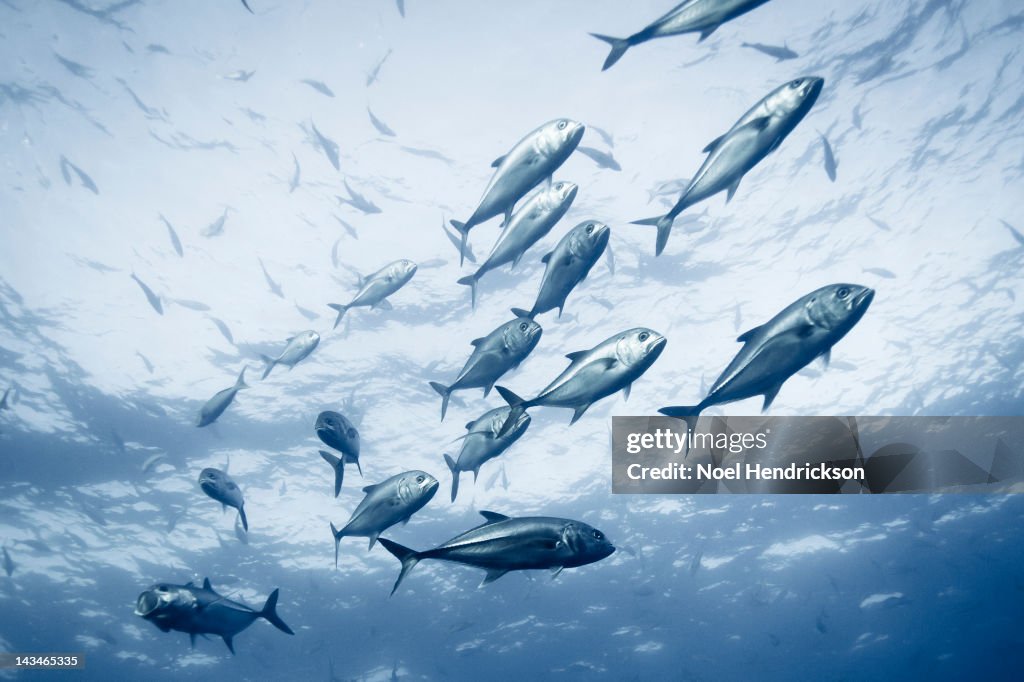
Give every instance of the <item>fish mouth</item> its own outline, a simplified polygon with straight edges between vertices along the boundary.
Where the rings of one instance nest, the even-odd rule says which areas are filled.
[[[806,88],[805,100],[811,105],[816,101],[822,90],[824,85],[824,78],[815,76],[811,76],[807,79],[809,83]]]
[[[595,237],[598,249],[603,249],[608,244],[610,237],[610,228],[606,225],[601,224],[597,229]]]
[[[137,616],[147,617],[157,610],[160,604],[159,598],[152,592],[147,591],[142,593],[138,598],[134,612]]]
[[[872,302],[876,292],[870,288],[866,288],[854,298],[853,303],[854,307],[860,309],[866,309]]]
[[[661,353],[667,343],[667,339],[660,335],[659,338],[651,344],[648,355],[652,356],[652,359],[656,359]]]
[[[577,122],[568,137],[570,143],[574,146],[578,145],[586,129],[584,124]]]
[[[439,487],[439,481],[436,479],[432,479],[424,486],[424,492],[428,494],[433,494]]]

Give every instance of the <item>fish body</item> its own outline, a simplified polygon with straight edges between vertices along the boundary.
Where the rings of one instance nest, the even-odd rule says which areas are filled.
[[[228,210],[226,207],[221,216],[205,228],[202,233],[204,237],[214,237],[223,234]]]
[[[481,586],[495,581],[510,571],[552,569],[557,573],[566,568],[578,567],[599,561],[611,555],[616,550],[603,533],[583,522],[553,517],[530,517],[512,518],[489,511],[481,511],[485,523],[461,534],[431,550],[418,552],[383,538],[380,543],[402,563],[402,569],[393,589],[392,595],[419,560],[433,559],[457,563],[483,569],[487,572]]]
[[[279,297],[284,298],[283,290],[279,283],[275,282],[270,275],[263,263],[261,258],[257,258],[268,286],[273,294]]]
[[[205,494],[224,505],[232,507],[237,510],[244,529],[248,531],[247,519],[244,508],[244,497],[239,487],[226,472],[215,468],[206,468],[201,471],[199,478],[199,485]]]
[[[599,167],[616,171],[621,171],[621,167],[611,154],[591,147],[579,146],[576,150],[596,162]]]
[[[461,472],[473,471],[474,484],[478,477],[481,466],[488,461],[502,454],[525,433],[531,421],[531,417],[525,412],[521,413],[510,429],[503,435],[498,435],[508,418],[511,407],[501,407],[490,410],[477,419],[466,424],[467,433],[462,437],[462,448],[456,460],[446,453],[444,457],[452,475],[451,501],[454,502],[458,492]]]
[[[159,296],[157,296],[133,271],[130,276],[138,285],[142,290],[151,306],[158,314],[163,315],[163,307]]]
[[[611,45],[611,50],[602,67],[602,71],[606,70],[616,63],[629,48],[653,39],[695,32],[700,33],[699,41],[703,41],[721,25],[764,4],[768,0],[686,0],[636,33],[626,38],[619,38],[591,33],[592,36]]]
[[[820,135],[823,149],[824,161],[824,167],[831,182],[835,182],[837,175],[837,162],[835,158],[833,150],[827,138],[824,135]]]
[[[799,54],[787,47],[789,45],[777,46],[758,43],[752,43],[742,42],[741,47],[750,48],[772,57],[778,62],[798,58]]]
[[[301,170],[300,165],[294,153],[292,153],[294,169],[293,174],[289,182],[289,193],[293,193],[299,186],[301,177]]]
[[[336,195],[337,200],[341,203],[346,203],[366,214],[371,214],[382,213],[381,209],[368,199],[351,188],[345,179],[344,184],[349,195],[348,199]]]
[[[330,97],[335,97],[333,92],[326,84],[321,81],[309,79],[303,79],[299,81],[305,84],[324,95]]]
[[[549,233],[554,226],[570,208],[577,194],[578,188],[576,184],[569,182],[558,182],[552,184],[550,188],[540,190],[527,199],[522,205],[510,218],[487,260],[472,275],[459,279],[457,283],[471,287],[471,304],[475,308],[478,281],[484,274],[505,264],[511,263],[514,267],[529,248]]]
[[[485,398],[497,380],[507,372],[517,367],[534,350],[542,335],[542,328],[538,323],[525,317],[519,317],[503,324],[484,337],[471,341],[474,350],[454,382],[447,386],[436,382],[430,382],[431,387],[442,397],[441,418],[443,422],[452,392],[471,388],[483,388]]]
[[[367,75],[366,86],[368,87],[378,80],[380,71],[392,52],[390,48],[384,56]]]
[[[379,133],[388,136],[395,136],[396,134],[393,130],[377,117],[374,114],[368,106],[367,111],[372,124]]]
[[[535,397],[526,401],[506,388],[498,386],[497,390],[512,408],[509,419],[499,435],[504,435],[524,410],[534,406],[542,406],[572,408],[574,412],[570,425],[575,423],[593,403],[620,390],[628,397],[631,386],[659,357],[667,341],[661,334],[646,328],[633,328],[610,337],[590,350],[574,352],[566,356],[570,361],[570,366]]]
[[[265,379],[276,365],[283,365],[292,368],[299,362],[309,356],[315,349],[319,343],[321,337],[315,331],[309,330],[288,339],[286,347],[277,358],[271,358],[265,355],[260,356],[265,364],[265,368],[262,377]]]
[[[727,202],[731,201],[744,175],[780,145],[810,110],[820,94],[824,81],[821,77],[802,77],[789,82],[775,89],[750,109],[724,134],[707,145],[703,151],[709,155],[667,215],[637,221],[633,224],[657,225],[656,255],[660,255],[666,245],[675,218],[685,209],[722,191],[727,191]]]
[[[568,232],[560,241],[553,250],[542,258],[546,268],[535,303],[529,312],[513,309],[514,314],[532,318],[537,315],[557,308],[560,318],[569,293],[584,280],[607,247],[610,235],[610,228],[601,222],[590,220],[581,223]]]
[[[234,344],[233,336],[228,326],[221,319],[210,317],[209,319],[213,322],[220,332],[229,343]]]
[[[163,221],[167,228],[172,245],[179,257],[183,257],[183,247],[177,234],[173,227],[170,223],[162,214],[158,214],[161,221]]]
[[[744,346],[712,386],[707,396],[698,405],[665,407],[658,410],[661,414],[684,419],[692,431],[695,427],[699,414],[708,407],[764,395],[763,411],[768,409],[785,381],[819,357],[823,358],[827,366],[832,347],[847,334],[862,317],[874,299],[874,290],[859,285],[838,283],[823,287],[800,298],[763,325],[754,328],[737,337]]]
[[[388,264],[376,272],[364,278],[360,276],[359,283],[360,289],[349,304],[327,304],[338,313],[334,326],[336,329],[347,310],[355,307],[367,307],[388,310],[392,309],[391,305],[386,299],[407,284],[417,272],[417,264],[405,258]]]
[[[324,153],[335,170],[340,170],[339,147],[336,143],[325,136],[319,131],[315,124],[311,120],[311,126],[317,145]]]
[[[462,250],[464,250],[469,232],[473,227],[503,213],[508,224],[516,203],[540,183],[551,178],[553,174],[565,161],[577,147],[585,131],[585,125],[569,119],[557,119],[539,127],[524,137],[505,155],[494,161],[492,165],[496,170],[473,214],[465,222],[455,221],[450,222],[462,235]]]
[[[424,507],[434,497],[439,485],[437,479],[423,471],[413,470],[393,476],[380,483],[364,487],[365,496],[353,513],[346,525],[339,530],[331,523],[331,529],[335,542],[335,565],[337,566],[338,551],[341,538],[346,536],[365,537],[369,539],[368,549],[372,549],[380,534],[396,524],[408,522],[412,515]]]
[[[12,576],[16,566],[11,557],[6,547],[2,547],[3,561],[3,566],[5,573],[8,577]]]
[[[201,409],[197,423],[197,427],[204,427],[216,421],[223,413],[233,401],[238,391],[249,387],[244,380],[244,375],[247,367],[243,367],[235,383],[232,387],[222,390],[217,393],[205,403]]]
[[[7,409],[11,409],[8,400],[10,393],[11,395],[12,388],[7,388],[4,392],[3,396],[0,399],[0,410]],[[150,372],[152,372],[152,368],[150,368]],[[148,360],[147,363],[148,366]]]
[[[360,439],[358,430],[346,417],[339,412],[333,411],[324,411],[319,414],[314,427],[317,435],[324,444],[342,453],[341,458],[324,451],[320,451],[321,457],[330,464],[335,471],[335,498],[340,492],[344,476],[344,463],[355,463],[361,475],[361,466],[359,462],[360,448]]]
[[[243,604],[228,599],[214,591],[208,577],[200,589],[191,583],[179,585],[165,583],[157,584],[140,594],[136,603],[135,614],[151,622],[164,632],[173,630],[188,633],[194,645],[196,635],[210,634],[222,637],[229,650],[234,654],[233,637],[248,627],[259,618],[263,618],[280,630],[288,634],[295,634],[276,613],[279,590],[275,589],[268,598],[263,608],[257,611]]]

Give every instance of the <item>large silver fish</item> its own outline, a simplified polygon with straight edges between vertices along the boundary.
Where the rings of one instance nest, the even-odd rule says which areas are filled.
[[[703,41],[724,23],[737,17],[767,2],[767,0],[686,0],[675,7],[640,31],[626,38],[618,38],[592,33],[591,35],[611,45],[611,50],[601,70],[607,70],[619,60],[628,48],[653,39],[694,32],[700,32],[699,41]]]
[[[232,387],[222,390],[217,393],[204,404],[200,411],[197,423],[197,427],[204,427],[216,421],[223,413],[233,401],[238,391],[250,387],[244,382],[244,377],[247,367],[243,367],[235,383]]]
[[[496,581],[510,571],[552,569],[557,576],[562,569],[578,567],[599,561],[611,555],[615,549],[602,532],[580,521],[551,517],[532,517],[512,518],[489,511],[480,511],[486,523],[461,534],[431,550],[418,552],[383,538],[380,543],[402,563],[401,572],[392,590],[392,596],[403,580],[420,560],[433,559],[458,563],[484,569],[487,573],[480,586]]]
[[[332,303],[328,306],[338,312],[333,328],[337,327],[347,310],[353,307],[367,307],[391,310],[392,306],[386,299],[407,284],[416,273],[417,266],[413,261],[402,259],[388,264],[379,270],[364,278],[360,276],[358,282],[359,290],[350,303],[344,305]]]
[[[505,214],[503,225],[508,223],[516,203],[541,182],[550,180],[553,174],[565,161],[577,147],[585,131],[585,125],[569,119],[557,119],[543,125],[531,132],[519,142],[505,155],[495,160],[492,164],[497,170],[486,188],[477,208],[466,222],[452,220],[450,224],[461,233],[461,251],[464,252],[469,232],[473,227],[498,215]],[[460,266],[464,262],[460,256]]]
[[[660,355],[667,341],[661,334],[646,328],[633,328],[610,337],[590,350],[573,352],[565,356],[572,362],[563,372],[534,398],[525,400],[506,388],[498,385],[497,390],[512,408],[509,418],[498,435],[504,435],[517,421],[520,414],[529,407],[538,406],[562,407],[575,409],[570,425],[575,423],[593,403],[620,390],[627,400],[633,382],[641,376]]]
[[[244,529],[248,531],[247,519],[244,508],[244,498],[240,488],[226,472],[215,468],[206,468],[201,471],[199,478],[199,484],[204,493],[213,499],[219,502],[225,507],[231,506],[237,510]]]
[[[541,260],[547,265],[536,300],[530,312],[513,307],[512,312],[518,316],[532,318],[537,315],[557,308],[560,318],[567,298],[572,290],[585,279],[591,269],[606,249],[611,231],[608,226],[598,221],[589,220],[581,223],[568,232],[550,253],[546,254]]]
[[[465,471],[473,471],[474,484],[478,477],[481,466],[488,461],[502,454],[525,433],[531,421],[531,417],[525,412],[521,413],[517,420],[504,436],[498,435],[502,427],[508,419],[511,408],[507,407],[494,408],[466,425],[467,433],[461,437],[463,443],[457,461],[448,454],[443,455],[452,475],[451,501],[454,502],[458,493],[460,474]]]
[[[712,386],[707,396],[698,405],[665,407],[658,410],[661,414],[684,419],[692,431],[695,427],[699,414],[709,406],[741,400],[759,395],[764,395],[762,411],[768,409],[786,380],[820,356],[827,365],[832,347],[847,334],[862,317],[874,298],[874,290],[860,285],[839,283],[823,287],[795,301],[765,324],[747,331],[736,339],[745,345]]]
[[[265,368],[262,376],[263,380],[268,376],[274,367],[280,364],[292,368],[299,362],[309,356],[316,349],[321,337],[314,331],[308,330],[288,339],[286,347],[276,359],[265,355],[259,355],[265,364]]]
[[[381,533],[396,524],[408,522],[412,515],[424,507],[434,497],[439,485],[437,479],[423,471],[413,470],[393,476],[378,484],[366,486],[362,489],[366,494],[353,513],[347,524],[339,530],[331,522],[330,526],[335,542],[335,566],[337,567],[338,553],[341,538],[346,536],[365,537],[369,539],[368,549],[372,549]]]
[[[727,132],[707,145],[703,151],[709,155],[667,215],[635,221],[634,224],[657,225],[656,255],[660,255],[666,244],[675,218],[687,208],[722,191],[727,191],[727,202],[731,201],[744,175],[776,148],[806,115],[818,98],[824,83],[822,78],[812,76],[795,79],[775,89],[744,114]]]
[[[488,258],[473,275],[459,279],[457,283],[471,287],[471,304],[475,308],[477,289],[477,283],[484,274],[505,264],[510,263],[515,266],[529,248],[546,235],[570,208],[577,194],[578,188],[576,184],[569,182],[557,182],[548,188],[540,190],[527,199],[511,217]]]
[[[173,630],[188,633],[194,648],[196,635],[214,634],[221,637],[233,655],[233,637],[248,627],[258,618],[263,618],[280,630],[291,635],[295,634],[276,613],[279,589],[273,590],[262,609],[257,611],[243,604],[228,599],[214,591],[208,577],[199,589],[191,582],[181,585],[163,583],[152,586],[138,597],[134,613],[153,623],[164,633]]]
[[[438,382],[430,382],[431,387],[442,397],[441,416],[443,422],[452,391],[474,388],[483,388],[485,398],[497,380],[507,372],[517,367],[535,348],[542,335],[542,327],[531,319],[517,317],[494,330],[484,337],[471,341],[474,350],[456,379],[452,384],[446,386]]]

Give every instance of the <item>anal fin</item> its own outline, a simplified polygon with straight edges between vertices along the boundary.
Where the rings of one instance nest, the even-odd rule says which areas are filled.
[[[492,570],[488,570],[484,578],[480,584],[480,587],[485,586],[497,580],[506,574],[509,571],[501,569],[496,569]]]

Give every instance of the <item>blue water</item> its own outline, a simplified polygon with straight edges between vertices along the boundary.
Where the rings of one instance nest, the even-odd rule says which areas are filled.
[[[1024,640],[1024,505],[1017,496],[717,497],[611,496],[610,415],[651,415],[659,406],[697,402],[739,347],[733,339],[820,285],[852,280],[879,292],[867,315],[833,351],[831,369],[814,365],[785,383],[771,414],[1014,415],[1024,412],[1022,145],[1024,15],[1017,2],[769,2],[699,42],[690,34],[633,47],[610,71],[599,71],[608,50],[587,32],[626,36],[669,9],[668,1],[483,3],[407,0],[403,19],[392,2],[287,2],[211,3],[2,0],[0,20],[0,392],[14,388],[0,418],[0,540],[15,565],[0,577],[0,650],[85,652],[86,671],[51,675],[71,679],[774,679],[1019,678]],[[428,381],[452,381],[471,350],[470,344],[534,300],[546,253],[568,228],[591,217],[611,225],[614,274],[604,258],[568,300],[565,316],[543,315],[544,337],[530,358],[499,383],[530,396],[565,367],[564,355],[641,324],[666,335],[668,347],[624,403],[619,394],[596,405],[571,429],[568,410],[536,409],[528,434],[448,503],[450,477],[441,454],[457,454],[464,423],[502,402],[474,391],[456,394],[444,423]],[[399,563],[380,547],[345,538],[336,571],[328,523],[344,523],[362,496],[358,488],[410,468],[431,471],[442,487],[428,507],[384,536],[421,550],[479,523],[478,510],[575,517],[603,530],[620,549],[608,559],[560,576],[511,574],[479,590],[480,570],[427,561],[389,598]],[[468,217],[492,173],[488,164],[539,124],[563,115],[589,124],[582,144],[612,153],[623,169],[613,172],[576,153],[555,176],[581,186],[570,214],[519,265],[484,277],[475,312],[441,220]],[[695,173],[705,146],[773,87],[803,74],[827,79],[817,106],[777,150],[746,176],[731,203],[717,196],[681,216],[665,253],[655,260],[653,229],[627,223],[666,211],[676,195],[648,199],[659,184]],[[236,637],[234,658],[221,642],[162,632],[132,613],[137,595],[154,582],[205,578],[225,595],[257,607],[276,586],[291,638],[260,621]],[[339,409],[359,423],[365,479],[350,469],[338,500],[312,424],[323,409]],[[353,310],[336,331],[327,303],[349,301],[357,277],[400,257],[421,264],[412,283],[391,298],[394,311]],[[198,490],[198,472],[225,463],[247,496],[248,545],[235,538],[234,518]],[[310,359],[258,381],[259,353],[278,353],[287,338],[309,328],[324,338]],[[200,406],[248,365],[250,385],[213,427],[193,427]],[[369,215],[337,200],[345,181],[382,210]],[[496,219],[472,230],[471,244],[482,257],[499,233]],[[786,44],[800,56],[780,63],[742,43]],[[824,172],[821,134],[827,135],[839,164],[834,184]],[[721,414],[757,414],[759,398],[716,408]],[[134,271],[163,301],[159,316],[130,276]],[[339,146],[337,171],[312,126]],[[176,255],[161,215],[176,229],[185,255]],[[370,122],[367,107],[397,135],[381,135]],[[272,293],[260,263],[283,294]]]

